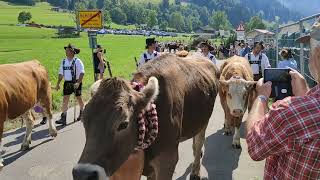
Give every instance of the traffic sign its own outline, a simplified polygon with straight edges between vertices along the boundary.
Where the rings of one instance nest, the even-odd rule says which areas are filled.
[[[100,10],[88,10],[84,11],[79,11],[78,14],[79,18],[79,23],[81,28],[90,28],[99,29],[103,28],[103,20],[102,11]]]

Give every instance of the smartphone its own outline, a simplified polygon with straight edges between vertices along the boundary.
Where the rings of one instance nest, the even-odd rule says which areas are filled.
[[[272,89],[271,98],[275,98],[276,100],[280,100],[285,98],[289,96],[293,96],[291,82],[291,77],[289,73],[290,71],[290,69],[286,68],[266,68],[264,71],[264,82],[272,81]]]
[[[104,51],[104,55],[106,53],[106,49],[104,49],[103,53]]]

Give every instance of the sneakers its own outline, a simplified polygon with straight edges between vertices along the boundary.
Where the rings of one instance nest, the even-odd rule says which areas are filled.
[[[78,118],[77,117],[76,121],[80,121],[82,117],[83,111],[84,110],[80,110],[80,112]]]
[[[61,114],[61,119],[57,121],[54,122],[57,124],[62,124],[60,125],[66,126],[66,119],[67,113],[66,112]]]
[[[41,125],[45,125],[47,122],[47,117],[43,117],[42,121],[40,123]]]

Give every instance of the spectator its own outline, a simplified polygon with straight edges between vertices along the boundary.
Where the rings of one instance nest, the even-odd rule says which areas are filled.
[[[253,52],[249,53],[246,55],[245,56],[246,60],[247,58],[251,66],[253,72],[255,82],[256,81],[263,77],[263,73],[265,68],[271,68],[268,57],[264,54],[262,52],[264,48],[263,42],[255,42],[254,45]]]
[[[249,154],[253,160],[260,161],[266,159],[264,175],[264,180],[319,180],[320,176],[320,90],[319,84],[313,89],[309,90],[306,81],[302,75],[296,71],[290,71],[292,79],[291,83],[294,96],[280,100],[273,104],[269,112],[265,114],[268,108],[268,99],[271,93],[271,82],[264,83],[260,78],[256,88],[258,97],[255,101],[247,120],[247,135],[246,139],[248,146],[248,150]],[[320,21],[314,25],[310,35],[297,39],[301,43],[305,43],[310,42],[310,54],[309,69],[312,75],[316,80],[319,83],[320,79]]]
[[[252,48],[250,48],[248,43],[245,43],[245,46],[243,51],[242,52],[241,56],[244,57],[249,53],[250,53],[251,49]]]
[[[281,49],[280,55],[282,58],[282,60],[278,62],[277,68],[291,68],[296,70],[298,69],[297,64],[297,63],[294,58],[294,54],[292,50],[287,48],[282,50]]]

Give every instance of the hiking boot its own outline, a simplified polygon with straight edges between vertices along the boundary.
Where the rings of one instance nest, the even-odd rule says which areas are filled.
[[[47,122],[47,117],[43,117],[42,121],[40,123],[41,125],[45,125]]]
[[[84,110],[80,110],[80,112],[78,118],[77,117],[76,121],[80,121],[82,117],[83,111]]]
[[[66,125],[66,119],[67,113],[62,113],[61,115],[61,119],[57,121],[55,121],[56,124],[60,124],[64,126]]]

